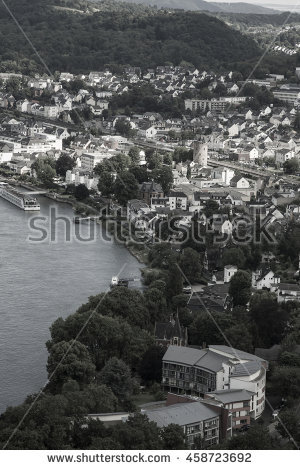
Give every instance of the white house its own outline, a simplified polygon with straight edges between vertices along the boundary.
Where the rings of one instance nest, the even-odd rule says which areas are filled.
[[[271,289],[272,285],[279,284],[280,282],[280,278],[276,276],[276,275],[272,270],[268,269],[263,269],[265,270],[260,270],[253,272],[252,273],[252,287],[256,289],[260,290],[264,288],[267,289]]]
[[[249,181],[245,178],[239,175],[237,175],[233,177],[230,182],[230,186],[239,189],[247,189],[251,186],[250,185]]]
[[[187,196],[184,192],[176,191],[172,191],[169,196],[169,201],[170,209],[172,210],[179,209],[183,210],[187,210],[188,197]]]
[[[8,143],[2,142],[0,142],[0,164],[7,163],[5,162],[10,162],[13,157],[14,146]]]
[[[156,128],[152,125],[148,123],[143,123],[138,130],[137,136],[144,137],[144,138],[149,139],[153,138],[156,136],[157,132]]]
[[[294,150],[293,150],[286,148],[284,149],[276,150],[275,155],[276,163],[282,164],[291,159],[294,158],[295,154]]]
[[[229,283],[231,279],[238,270],[237,266],[231,265],[226,265],[224,268],[224,283]]]

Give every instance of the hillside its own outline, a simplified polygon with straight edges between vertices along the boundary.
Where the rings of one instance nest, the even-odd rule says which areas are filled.
[[[212,2],[213,5],[220,8],[220,11],[231,13],[257,14],[266,14],[279,13],[279,11],[275,9],[269,8],[254,4],[241,2],[235,3],[224,3]]]
[[[281,27],[282,25],[286,25],[300,22],[300,15],[297,13],[281,12],[278,14],[256,14],[234,13],[227,13],[221,12],[214,15],[221,19],[229,21],[231,23],[236,23],[243,24],[249,26],[267,26],[269,25]]]
[[[79,0],[34,0],[7,0],[7,4],[44,61],[51,71],[60,70],[78,73],[100,68],[107,64],[140,66],[146,68],[169,62],[177,65],[183,61],[189,62],[198,67],[228,67],[233,63],[254,60],[261,52],[253,40],[232,29],[215,17],[187,12],[173,12],[107,0],[99,3],[91,3]],[[28,42],[9,14],[4,5],[0,2],[0,70],[5,71],[11,69],[31,72],[41,66],[41,62]]]
[[[121,1],[128,1],[132,3],[148,5],[155,5],[159,8],[169,8],[186,10],[193,11],[223,12],[232,13],[244,13],[267,14],[271,14],[276,12],[276,10],[257,5],[242,2],[236,3],[228,3],[210,2],[202,0],[118,0]],[[100,0],[92,0],[95,1],[102,1]]]

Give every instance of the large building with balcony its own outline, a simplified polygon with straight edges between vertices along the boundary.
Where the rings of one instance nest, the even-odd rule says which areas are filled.
[[[239,390],[243,389],[251,393],[251,397],[250,417],[257,419],[263,412],[265,405],[265,392],[267,361],[251,354],[227,346],[217,345],[212,345],[205,349],[197,349],[185,347],[169,346],[163,358],[162,385],[165,390],[178,394],[183,394],[201,397],[211,392],[226,390]]]

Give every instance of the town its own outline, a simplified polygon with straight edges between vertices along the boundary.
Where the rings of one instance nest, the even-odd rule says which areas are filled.
[[[98,423],[111,423],[129,427],[147,426],[139,417],[132,417],[129,390],[134,389],[132,371],[141,376],[140,391],[154,381],[157,388],[152,401],[140,403],[141,414],[164,431],[166,443],[168,425],[179,425],[182,440],[189,448],[202,449],[220,445],[231,438],[241,445],[244,434],[249,435],[256,422],[264,418],[271,438],[292,446],[286,432],[276,421],[279,414],[289,428],[299,389],[299,368],[300,236],[300,68],[295,69],[293,80],[286,80],[283,75],[270,74],[261,79],[244,80],[239,72],[218,73],[196,69],[186,62],[180,66],[167,65],[145,70],[137,67],[91,72],[85,76],[58,72],[53,76],[27,76],[0,72],[0,180],[71,204],[82,219],[92,215],[100,219],[105,212],[105,223],[145,266],[142,273],[146,291],[138,294],[125,287],[112,287],[107,302],[122,295],[132,318],[145,301],[150,317],[132,321],[139,329],[142,343],[140,373],[135,368],[136,355],[126,350],[106,362],[97,352],[98,347],[87,339],[84,347],[88,347],[101,374],[101,387],[108,387],[108,406],[86,407],[89,419]],[[50,373],[59,357],[59,338],[69,341],[76,336],[65,324],[53,327],[48,368]],[[112,376],[121,376],[122,367],[127,373],[127,389],[121,393]],[[63,378],[59,378],[49,384],[51,393],[65,393]],[[268,390],[267,377],[270,372],[272,411],[267,410]],[[144,321],[154,338],[153,345],[145,336]],[[96,305],[92,298],[91,305],[81,307],[82,315]],[[289,391],[287,381],[295,373],[297,378]],[[84,393],[69,385],[68,393]],[[118,435],[115,440],[122,443],[125,436]],[[101,431],[103,440],[111,438],[105,432]],[[95,365],[90,364],[92,378]]]

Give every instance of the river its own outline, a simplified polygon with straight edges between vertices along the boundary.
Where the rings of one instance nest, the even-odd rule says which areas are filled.
[[[37,239],[41,237],[42,231],[32,231],[28,221],[33,215],[22,210],[0,198],[0,384],[0,412],[4,411],[7,406],[20,404],[28,395],[37,392],[45,383],[47,379],[46,367],[47,355],[45,343],[50,337],[49,328],[54,320],[60,316],[65,317],[72,313],[91,296],[108,289],[112,276],[119,274],[123,277],[140,278],[140,270],[142,266],[124,247],[113,242],[104,240],[102,236],[103,230],[100,225],[95,225],[95,240],[88,242],[81,242],[71,233],[71,241],[66,240],[66,223],[52,221],[52,241],[48,238],[42,241],[29,241],[29,237]],[[45,229],[49,226],[50,207],[60,216],[72,220],[74,214],[71,206],[54,202],[44,197],[38,196],[42,210],[34,216],[48,217],[47,221],[39,220],[34,224]],[[88,224],[76,225],[71,223],[71,231],[80,230],[81,238],[88,238],[90,228]],[[140,282],[134,282],[131,287],[140,287]],[[53,235],[56,226],[56,237]]]

